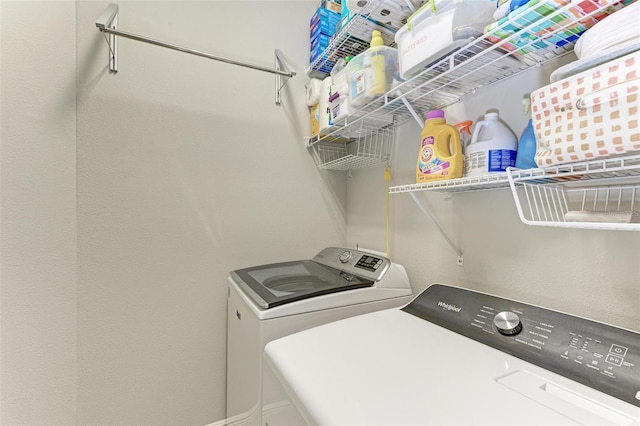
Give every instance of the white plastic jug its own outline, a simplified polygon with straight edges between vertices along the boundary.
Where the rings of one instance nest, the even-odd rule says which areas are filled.
[[[513,167],[515,163],[517,151],[517,136],[503,123],[499,119],[498,113],[492,112],[485,115],[483,120],[477,122],[471,139],[471,143],[465,148],[465,165],[464,163],[465,176],[474,176],[481,175],[493,172],[504,172],[507,167]]]

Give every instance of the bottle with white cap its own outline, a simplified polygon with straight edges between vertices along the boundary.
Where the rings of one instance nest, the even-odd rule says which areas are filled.
[[[513,167],[515,164],[518,144],[516,135],[500,120],[497,112],[491,112],[484,115],[484,119],[476,123],[470,144],[465,148],[465,160],[464,162],[465,176],[474,176],[481,175],[493,172],[504,172],[507,167]]]

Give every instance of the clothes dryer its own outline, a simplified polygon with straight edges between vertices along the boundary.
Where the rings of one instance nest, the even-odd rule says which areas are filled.
[[[261,425],[261,399],[262,355],[265,344],[275,339],[329,322],[379,310],[403,306],[411,300],[412,294],[406,271],[402,266],[381,255],[365,251],[334,247],[330,247],[323,250],[312,259],[292,261],[258,266],[233,271],[228,277],[227,348],[227,425]]]
[[[640,425],[640,333],[512,300],[443,284],[433,284],[402,309],[389,309],[327,324],[270,342],[265,349],[264,403],[263,424],[271,426],[292,425],[445,425]]]

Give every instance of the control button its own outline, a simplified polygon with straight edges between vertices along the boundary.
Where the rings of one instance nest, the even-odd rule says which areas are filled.
[[[339,258],[340,262],[345,263],[346,263],[351,259],[352,255],[353,254],[349,251],[344,251],[340,254]]]
[[[623,358],[616,355],[610,354],[608,354],[605,360],[608,363],[613,364],[620,367],[623,363]]]
[[[517,314],[509,311],[504,311],[497,314],[494,318],[493,322],[498,331],[502,334],[507,336],[518,334],[522,329],[522,324]]]
[[[609,352],[613,354],[618,355],[622,357],[626,356],[627,350],[629,350],[625,347],[619,345],[613,344],[610,349]]]

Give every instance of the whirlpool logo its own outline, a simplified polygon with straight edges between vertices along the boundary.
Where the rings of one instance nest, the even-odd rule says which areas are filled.
[[[446,311],[453,311],[457,313],[461,311],[461,308],[457,307],[458,306],[453,305],[440,301],[438,303],[439,308],[440,307]]]

